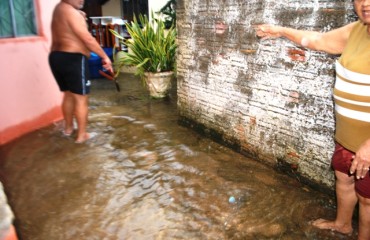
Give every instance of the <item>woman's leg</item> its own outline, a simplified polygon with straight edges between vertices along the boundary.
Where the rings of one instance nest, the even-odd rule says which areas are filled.
[[[365,198],[359,195],[358,194],[359,200],[359,231],[358,240],[369,240],[370,238],[370,200],[369,198]]]
[[[314,226],[321,229],[330,229],[344,234],[348,234],[353,231],[352,224],[352,220],[353,212],[358,200],[355,190],[354,177],[344,173],[335,170],[336,180],[336,189],[337,205],[337,209],[336,220],[332,221],[321,219],[316,220],[311,224]]]

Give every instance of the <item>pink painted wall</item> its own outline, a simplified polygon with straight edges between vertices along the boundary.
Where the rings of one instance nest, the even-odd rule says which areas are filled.
[[[36,6],[39,36],[33,37],[9,39],[0,39],[0,54],[1,52],[0,64],[0,145],[8,142],[24,134],[49,124],[62,118],[60,109],[61,95],[50,70],[48,63],[48,57],[51,40],[50,26],[53,9],[60,0],[35,0]]]

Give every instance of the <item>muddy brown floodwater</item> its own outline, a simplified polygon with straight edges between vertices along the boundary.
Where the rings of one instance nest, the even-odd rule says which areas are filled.
[[[90,98],[89,131],[98,133],[96,137],[83,144],[75,144],[73,138],[61,136],[61,122],[24,136],[2,147],[0,172],[10,204],[16,217],[15,224],[20,240],[56,240],[175,239],[289,239],[293,240],[312,239],[356,239],[356,232],[351,236],[346,236],[329,231],[318,230],[309,225],[309,221],[320,217],[335,218],[335,200],[333,196],[320,193],[281,173],[276,172],[269,167],[229,149],[179,124],[176,106],[176,85],[169,97],[162,100],[149,99],[141,82],[131,74],[122,74],[119,79],[122,91],[117,94],[113,83],[103,79],[94,80]]]

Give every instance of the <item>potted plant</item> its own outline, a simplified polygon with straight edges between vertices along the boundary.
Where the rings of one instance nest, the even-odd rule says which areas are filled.
[[[177,47],[176,38],[177,34],[176,29],[174,26],[166,30],[164,22],[160,19],[154,19],[153,16],[150,22],[146,15],[139,15],[139,20],[135,17],[132,23],[126,23],[127,30],[131,37],[132,38],[127,40],[114,30],[110,30],[119,40],[127,46],[129,51],[120,53],[119,57],[115,58],[115,66],[119,69],[124,65],[136,67],[135,74],[143,78],[151,96],[155,98],[161,98],[166,96],[171,86],[171,79],[173,78],[176,67],[176,57]]]

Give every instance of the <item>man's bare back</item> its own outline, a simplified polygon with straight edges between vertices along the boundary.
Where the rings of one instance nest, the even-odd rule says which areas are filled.
[[[51,51],[76,52],[81,53],[89,58],[90,52],[86,45],[84,41],[90,37],[90,34],[87,29],[86,23],[84,18],[79,11],[71,5],[64,2],[60,2],[56,7],[53,14],[52,27],[52,44]]]
[[[80,53],[88,57],[92,51],[102,58],[102,65],[108,72],[113,72],[111,60],[88,30],[84,16],[79,9],[83,8],[84,0],[62,0],[55,8],[53,15],[51,28],[52,30],[52,42],[51,51],[56,51]]]

